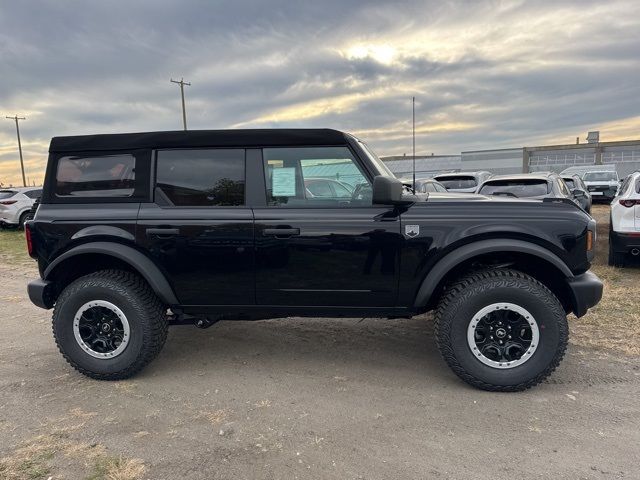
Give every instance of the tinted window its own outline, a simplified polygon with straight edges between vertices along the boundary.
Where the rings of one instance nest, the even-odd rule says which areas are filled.
[[[549,191],[548,183],[544,180],[501,180],[486,182],[481,188],[479,193],[486,195],[504,195],[511,196],[508,194],[518,197],[530,197],[546,195]]]
[[[474,188],[477,186],[477,182],[475,178],[471,176],[448,176],[443,177],[437,177],[438,182],[442,184],[446,189],[461,189]]]
[[[42,189],[38,189],[36,190],[32,190],[24,192],[25,195],[30,198],[33,199],[39,198],[42,194]]]
[[[636,192],[636,193],[640,193],[640,177],[636,182],[636,188],[635,186]]]
[[[269,148],[263,150],[268,204],[274,206],[332,206],[371,205],[371,184],[363,174],[348,148],[344,147],[303,147],[299,148]]]
[[[57,165],[56,182],[56,195],[62,197],[129,197],[133,195],[135,187],[135,156],[128,154],[119,154],[117,155],[91,156],[69,156],[60,158]]]
[[[245,152],[241,149],[206,149],[202,150],[169,150],[159,151],[157,157],[157,185],[173,204],[177,206],[236,206],[244,204],[245,177]]]
[[[0,199],[4,199],[9,198],[16,194],[18,192],[14,191],[8,190],[3,190],[1,191],[0,192]]]
[[[600,172],[588,172],[584,174],[583,179],[586,181],[602,181],[607,182],[612,181],[616,181],[618,180],[616,172],[610,171],[604,171]]]
[[[569,189],[573,189],[576,188],[575,182],[573,179],[569,179],[565,178],[564,181],[566,185]]]

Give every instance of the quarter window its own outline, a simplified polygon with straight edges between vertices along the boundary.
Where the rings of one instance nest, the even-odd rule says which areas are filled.
[[[135,167],[136,161],[134,156],[129,154],[118,154],[116,155],[90,156],[68,156],[60,158],[58,162],[56,176],[56,195],[60,197],[130,197],[134,194],[135,186]]]
[[[159,151],[157,157],[157,186],[174,206],[238,206],[244,204],[245,188],[245,151],[241,149],[202,149],[200,150],[167,150]]]

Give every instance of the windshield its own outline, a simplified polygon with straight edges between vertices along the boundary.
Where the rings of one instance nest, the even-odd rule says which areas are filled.
[[[354,137],[369,158],[369,159],[375,166],[378,171],[381,175],[390,177],[395,178],[393,174],[388,168],[385,163],[381,160],[379,158],[365,143],[358,139]]]
[[[616,172],[612,171],[603,171],[599,172],[588,172],[584,174],[583,179],[586,181],[602,181],[606,182],[613,181],[617,181],[617,176]]]
[[[436,178],[438,182],[448,189],[463,189],[474,188],[478,185],[475,177],[471,176],[440,176]]]
[[[489,195],[513,195],[517,197],[532,197],[546,195],[549,191],[549,184],[544,180],[501,180],[499,181],[491,181],[484,184],[479,191],[480,194]]]
[[[16,194],[17,193],[16,191],[6,190],[0,190],[0,199],[4,199],[9,198]]]

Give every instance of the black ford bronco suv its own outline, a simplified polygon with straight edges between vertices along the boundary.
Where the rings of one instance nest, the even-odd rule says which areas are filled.
[[[221,319],[259,319],[288,317],[411,317],[434,309],[438,348],[453,371],[466,382],[485,390],[516,391],[538,384],[556,368],[564,354],[568,337],[567,314],[584,315],[602,296],[602,283],[589,269],[594,252],[595,221],[570,201],[541,201],[447,193],[415,195],[400,183],[362,141],[348,134],[328,129],[289,129],[168,132],[64,137],[52,138],[43,194],[34,218],[25,225],[29,254],[37,260],[41,278],[29,283],[28,292],[33,304],[53,311],[53,332],[59,349],[72,367],[96,379],[123,379],[136,373],[161,352],[169,324],[191,323],[204,328]]]

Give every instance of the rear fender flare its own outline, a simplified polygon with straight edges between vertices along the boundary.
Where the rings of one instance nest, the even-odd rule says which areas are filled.
[[[46,268],[43,274],[43,279],[49,280],[53,271],[64,262],[69,259],[76,256],[86,254],[102,254],[116,258],[128,264],[146,280],[154,291],[162,300],[165,304],[172,305],[178,305],[179,303],[175,294],[171,286],[165,276],[153,262],[152,260],[137,250],[129,246],[113,242],[91,242],[74,247],[58,257]]]

